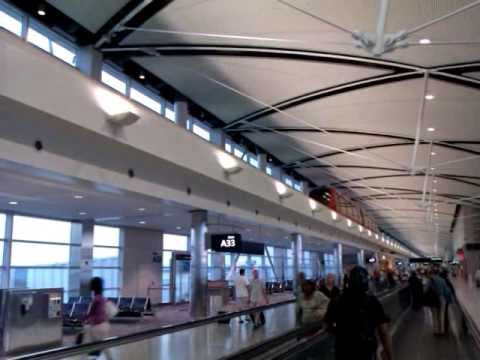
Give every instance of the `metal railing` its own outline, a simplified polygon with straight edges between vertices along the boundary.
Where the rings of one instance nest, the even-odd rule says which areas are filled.
[[[276,303],[215,316],[190,321],[179,324],[168,325],[155,329],[143,331],[127,335],[117,337],[113,337],[100,341],[71,346],[65,346],[31,353],[8,357],[9,360],[59,360],[69,357],[87,354],[92,352],[101,351],[105,349],[128,344],[149,339],[160,336],[203,326],[214,323],[229,320],[244,315],[248,315],[254,311],[263,311],[295,303],[294,299],[283,301]]]
[[[304,359],[298,354],[308,354],[314,351],[316,357],[320,354],[324,354],[323,360],[333,358],[333,336],[323,329],[313,336],[308,336],[311,332],[311,328],[305,327],[298,327],[280,335],[249,347],[241,350],[233,354],[221,358],[221,360],[242,360],[253,359],[256,357],[260,358],[265,352],[269,351],[268,359],[280,360],[295,359]],[[410,302],[410,294],[409,287],[405,285],[375,294],[380,300],[393,320],[399,319],[404,311],[409,308]],[[272,349],[284,345],[278,354],[272,354]],[[290,346],[285,347],[285,345],[290,342]]]

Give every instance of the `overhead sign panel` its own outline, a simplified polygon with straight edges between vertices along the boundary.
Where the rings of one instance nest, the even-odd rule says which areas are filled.
[[[220,252],[241,253],[242,247],[242,243],[241,234],[235,233],[231,233],[227,234],[211,234],[211,248],[213,251]]]

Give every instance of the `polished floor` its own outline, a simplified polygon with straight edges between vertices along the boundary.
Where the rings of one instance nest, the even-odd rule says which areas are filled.
[[[461,315],[457,307],[454,305],[450,307],[449,316],[449,329],[447,334],[442,336],[434,336],[430,313],[428,309],[424,308],[417,311],[410,311],[399,328],[394,339],[394,348],[395,360],[476,360],[480,359],[480,355],[474,345],[471,338],[463,330],[461,324]]]
[[[162,359],[191,360],[217,359],[264,340],[278,335],[293,328],[295,324],[295,304],[289,304],[265,312],[267,325],[255,330],[251,322],[239,324],[238,320],[233,320],[228,324],[211,324],[206,326],[178,332],[139,342],[112,348],[112,355],[115,360],[151,360]]]

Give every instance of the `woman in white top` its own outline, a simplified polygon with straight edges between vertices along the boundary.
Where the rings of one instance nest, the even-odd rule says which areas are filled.
[[[302,291],[297,302],[297,313],[300,317],[300,323],[303,325],[310,325],[308,326],[316,325],[321,326],[321,323],[327,311],[329,300],[325,295],[315,289],[315,283],[309,280],[302,283]],[[316,326],[315,331],[318,330]]]
[[[258,274],[258,270],[254,269],[252,272],[253,279],[250,282],[250,303],[252,307],[256,307],[263,306],[268,304],[268,299],[265,288],[265,285],[263,281],[259,279]],[[260,316],[260,312],[256,312],[252,315],[254,315],[254,326],[257,327],[261,325]]]

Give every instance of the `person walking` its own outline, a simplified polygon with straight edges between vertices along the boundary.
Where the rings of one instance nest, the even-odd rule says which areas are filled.
[[[422,282],[418,277],[415,271],[412,271],[412,272],[408,280],[412,297],[412,308],[415,310],[419,310],[423,306],[422,301],[423,303],[423,286]]]
[[[249,304],[249,288],[248,290],[249,284],[247,279],[245,276],[245,269],[241,268],[239,271],[239,276],[237,276],[234,282],[236,303],[237,307],[237,311],[241,311],[246,309]],[[239,322],[242,323],[244,322],[240,316]]]
[[[350,272],[349,281],[349,287],[335,300],[331,301],[326,315],[325,320],[335,335],[335,352],[336,360],[373,360],[376,358],[377,344],[377,334],[383,346],[383,360],[393,360],[392,342],[387,327],[389,320],[380,301],[375,296],[368,293],[369,285],[369,276],[366,269],[356,265]]]
[[[310,329],[307,334],[308,335],[315,333],[321,328],[324,317],[328,308],[329,300],[324,294],[316,290],[315,283],[309,280],[305,280],[302,285],[302,291],[297,302],[297,315],[299,318],[299,322],[301,326],[308,326]]]
[[[85,321],[85,334],[88,340],[93,342],[102,340],[108,337],[110,329],[109,318],[112,317],[111,312],[108,308],[107,300],[103,296],[103,279],[99,277],[93,277],[90,282],[90,289],[93,294],[93,298],[89,312]],[[105,349],[103,352],[107,360],[113,360],[110,349]],[[99,356],[101,352],[91,353],[90,355]]]
[[[441,335],[445,334],[446,324],[445,317],[448,305],[452,302],[453,297],[449,288],[444,279],[439,276],[439,271],[436,267],[429,270],[427,274],[428,280],[424,297],[426,306],[430,308],[434,335]]]
[[[254,269],[252,272],[252,279],[250,282],[250,303],[253,308],[267,305],[269,303],[267,294],[265,288],[265,283],[259,278],[258,274],[258,270]],[[252,313],[253,318],[254,328],[257,328],[265,323],[265,319],[262,311],[256,311]]]
[[[335,284],[335,275],[332,273],[328,273],[326,277],[325,282],[321,285],[319,289],[327,298],[331,300],[337,298],[340,294],[340,290]]]

